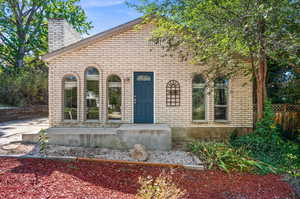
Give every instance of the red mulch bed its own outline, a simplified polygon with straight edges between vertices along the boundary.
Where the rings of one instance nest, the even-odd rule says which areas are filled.
[[[129,165],[89,162],[74,162],[34,159],[0,158],[0,198],[6,199],[55,198],[73,198],[87,198],[92,199],[96,198],[103,199],[133,199],[139,187],[137,180],[139,176],[158,176],[162,171],[171,172],[174,180],[181,188],[186,190],[189,195],[184,198],[203,199],[269,199],[286,199],[293,198],[292,190],[290,186],[281,180],[281,176],[271,175],[262,176],[247,174],[228,174],[218,171],[200,171],[177,169],[168,169],[164,168]]]

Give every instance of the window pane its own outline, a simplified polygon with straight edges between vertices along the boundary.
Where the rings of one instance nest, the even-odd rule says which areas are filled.
[[[218,77],[220,78],[215,79],[214,83],[215,85],[215,87],[227,87],[228,85],[228,79],[222,77]]]
[[[99,120],[99,74],[97,69],[93,68],[89,68],[86,72],[86,117],[87,120]]]
[[[214,114],[215,120],[227,120],[227,107],[215,107],[214,110]]]
[[[202,75],[195,75],[193,79],[193,84],[205,84],[206,83],[205,80]]]
[[[140,75],[137,77],[137,81],[151,81],[151,76],[149,75]]]
[[[215,102],[214,100],[215,105],[227,105],[227,98],[228,94],[227,89],[215,89]]]
[[[77,81],[76,77],[72,76],[68,76],[64,78],[64,119],[67,120],[77,120]]]
[[[114,75],[114,76],[109,77],[108,82],[108,119],[111,120],[121,120],[121,102],[122,98],[121,79],[117,76]]]
[[[214,116],[215,120],[227,120],[228,99],[228,80],[224,78],[220,77],[221,78],[217,78],[214,82],[214,88],[215,86],[214,93]]]
[[[205,89],[193,88],[193,94],[192,98],[193,102],[193,114],[192,116],[193,120],[205,120]]]
[[[193,110],[192,111],[192,119],[195,120],[204,120],[206,119],[205,112],[206,112],[205,97],[206,93],[205,92],[205,80],[202,75],[195,75],[193,79],[192,86],[193,86],[192,95]]]

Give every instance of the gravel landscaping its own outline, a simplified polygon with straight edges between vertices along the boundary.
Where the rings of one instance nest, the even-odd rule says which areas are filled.
[[[80,161],[65,161],[33,159],[0,158],[0,198],[11,199],[23,199],[34,198],[39,199],[46,198],[59,199],[57,198],[72,199],[76,198],[123,199],[134,199],[137,192],[140,186],[138,182],[139,177],[156,177],[163,172],[171,177],[173,182],[182,190],[186,191],[185,199],[296,199],[291,188],[286,182],[282,181],[282,176],[272,175],[266,175],[264,176],[249,174],[232,173],[228,174],[218,171],[208,170],[200,171],[181,169],[173,169],[136,165],[117,164]]]
[[[53,145],[48,145],[47,154],[49,156],[63,156],[86,157],[104,159],[110,160],[114,160],[137,161],[130,157],[129,151],[112,150],[108,149],[94,148],[72,147],[61,146]],[[197,165],[201,164],[200,160],[188,152],[182,151],[147,151],[149,155],[147,162],[164,163],[174,164],[191,165]],[[15,143],[16,144],[11,144],[0,147],[0,154],[4,155],[13,154],[24,154],[30,155],[39,156],[39,149],[38,145],[27,144]]]

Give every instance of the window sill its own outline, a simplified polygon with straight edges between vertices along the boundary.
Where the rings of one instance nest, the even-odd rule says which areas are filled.
[[[78,123],[80,121],[78,120],[63,120],[63,123]]]
[[[223,124],[231,123],[231,121],[227,120],[214,120],[215,123],[225,123]]]
[[[86,123],[100,123],[100,120],[85,120]]]
[[[192,120],[192,123],[203,124],[204,123],[208,123],[208,121],[206,120]]]
[[[121,120],[107,120],[106,123],[118,123],[116,124],[121,123],[125,123],[125,121]]]

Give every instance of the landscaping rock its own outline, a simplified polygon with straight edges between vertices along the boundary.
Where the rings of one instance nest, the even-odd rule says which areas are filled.
[[[104,154],[108,154],[110,150],[105,148],[103,148],[102,150],[101,148],[101,153]]]
[[[103,148],[89,148],[81,147],[61,146],[48,144],[47,147],[47,155],[49,156],[66,157],[71,156],[75,157],[79,157],[96,158],[110,160],[136,161],[142,161],[140,160],[134,159],[129,151],[119,150],[115,150]],[[196,162],[191,153],[177,150],[178,151],[147,151],[145,150],[148,155],[146,162],[161,163],[171,164],[190,165],[200,165],[203,163]],[[39,152],[39,145],[18,143],[18,147],[12,146],[6,146],[9,148],[16,148],[11,150],[5,150],[0,147],[0,154],[5,155],[18,155],[22,154],[27,155],[37,156],[41,155]]]
[[[147,160],[149,156],[147,152],[146,151],[144,146],[140,144],[136,144],[135,146],[134,144],[134,148],[130,150],[130,154],[131,158],[132,158],[138,161],[145,161]]]
[[[8,151],[1,149],[0,150],[0,155],[7,155],[8,153]]]
[[[289,175],[285,175],[284,179],[283,180],[287,182],[291,185],[292,188],[295,193],[296,196],[300,198],[300,177],[294,177]]]
[[[12,150],[16,149],[21,145],[19,144],[10,144],[2,146],[2,149],[7,150]]]
[[[198,165],[202,165],[203,163],[198,157],[192,154],[191,155],[196,163]]]

